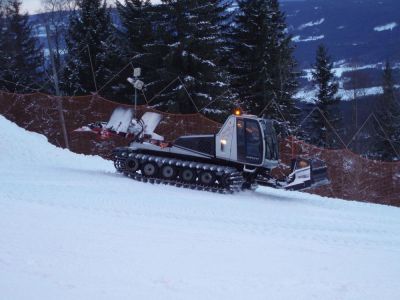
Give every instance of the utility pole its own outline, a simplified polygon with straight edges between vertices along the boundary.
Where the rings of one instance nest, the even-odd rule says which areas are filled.
[[[59,81],[57,72],[55,64],[54,55],[50,38],[50,31],[49,26],[50,25],[46,24],[46,32],[49,49],[49,53],[52,66],[53,75],[56,94],[57,104],[62,131],[63,132],[64,142],[67,149],[69,149],[69,143],[68,138],[63,109],[60,91],[59,86]]]
[[[132,84],[135,90],[134,103],[134,117],[136,120],[137,112],[137,104],[138,90],[142,90],[144,86],[144,84],[139,78],[141,74],[141,68],[134,68],[133,78],[127,78],[128,82]]]

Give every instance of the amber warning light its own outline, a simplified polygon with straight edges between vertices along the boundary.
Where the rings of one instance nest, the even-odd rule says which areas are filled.
[[[234,110],[234,114],[237,116],[243,115],[242,114],[242,113],[241,109],[238,108]]]

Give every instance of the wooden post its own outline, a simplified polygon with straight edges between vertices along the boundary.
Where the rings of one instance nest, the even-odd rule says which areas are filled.
[[[50,31],[49,26],[50,25],[46,24],[46,32],[49,49],[49,53],[51,61],[54,80],[55,89],[56,93],[57,105],[59,113],[60,122],[63,134],[64,140],[65,145],[68,150],[69,148],[69,143],[68,138],[63,109],[60,91],[59,86],[59,81],[54,59],[52,46],[50,38]]]

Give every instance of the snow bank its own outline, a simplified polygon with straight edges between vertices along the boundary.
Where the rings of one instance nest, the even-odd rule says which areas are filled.
[[[357,98],[358,97],[362,97],[378,95],[383,95],[383,88],[379,86],[373,86],[375,87],[361,88],[353,90],[347,90],[340,87],[338,91],[338,95],[343,101],[349,100],[353,100],[355,94]],[[317,89],[305,88],[300,90],[293,96],[297,99],[307,102],[313,102],[317,95]],[[395,89],[400,89],[400,85],[394,85]]]
[[[334,73],[336,77],[340,78],[342,77],[344,73],[370,69],[376,69],[383,70],[385,67],[385,62],[381,62],[373,64],[359,65],[352,65],[351,63],[347,63],[345,60],[341,60],[333,63],[334,67],[332,70]],[[314,69],[310,68],[309,69],[305,69],[303,70],[304,76],[301,77],[304,78],[310,81],[308,82],[312,81],[312,74],[313,70]],[[400,69],[400,63],[394,63],[392,67],[394,69]]]
[[[310,42],[320,40],[325,38],[325,36],[323,35],[316,36],[312,36],[304,38],[302,38],[298,35],[299,36],[294,36],[292,39],[292,41],[297,43],[304,42]]]
[[[303,24],[298,27],[299,30],[302,30],[306,28],[311,27],[317,26],[323,24],[325,20],[325,18],[321,18],[320,20],[315,21],[311,21],[307,23]]]
[[[335,75],[339,80],[339,88],[338,95],[344,100],[354,100],[354,93],[359,97],[378,95],[383,94],[383,88],[380,86],[374,86],[365,88],[361,88],[353,90],[347,90],[343,88],[345,79],[347,78],[343,78],[344,73],[364,70],[371,69],[383,69],[385,65],[383,62],[374,64],[362,65],[352,65],[348,63],[344,60],[339,60],[341,61],[334,62],[332,70]],[[309,69],[304,69],[302,78],[306,79],[310,84],[309,86],[299,90],[294,97],[297,99],[307,102],[313,102],[315,98],[318,90],[311,85],[313,78],[313,69]],[[400,69],[400,64],[393,64],[393,69]],[[395,89],[400,89],[400,85],[394,85]]]
[[[112,164],[97,157],[82,156],[53,147],[40,135],[28,132],[0,117],[0,292],[2,299],[59,299],[329,299],[400,299],[400,288],[397,283],[400,273],[400,209],[390,207],[328,199],[296,192],[287,192],[265,188],[231,196],[139,183],[114,173]]]
[[[374,31],[380,32],[385,31],[391,30],[389,31],[391,31],[399,25],[395,22],[393,22],[388,24],[375,27],[374,26]]]
[[[33,166],[54,166],[63,167],[67,166],[72,167],[80,167],[84,164],[89,166],[87,167],[100,166],[104,167],[110,163],[105,164],[106,161],[99,157],[80,155],[73,153],[68,150],[59,148],[47,142],[47,138],[44,136],[33,132],[29,132],[4,118],[4,117],[0,115],[0,126],[1,130],[0,139],[0,165],[3,166],[15,165],[19,168],[21,164],[30,168]],[[113,170],[111,167],[109,170]]]

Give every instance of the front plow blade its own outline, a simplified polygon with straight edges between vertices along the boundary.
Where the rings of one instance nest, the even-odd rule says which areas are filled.
[[[328,176],[327,167],[326,163],[324,161],[317,159],[313,159],[315,160],[311,160],[311,171],[312,187],[325,185],[330,183]]]
[[[308,160],[306,159],[299,158],[294,160],[292,164],[292,171],[288,178],[287,184],[284,187],[285,189],[290,190],[303,190],[309,188],[326,185],[330,183],[329,182],[327,171],[327,167],[324,161],[317,159]]]

